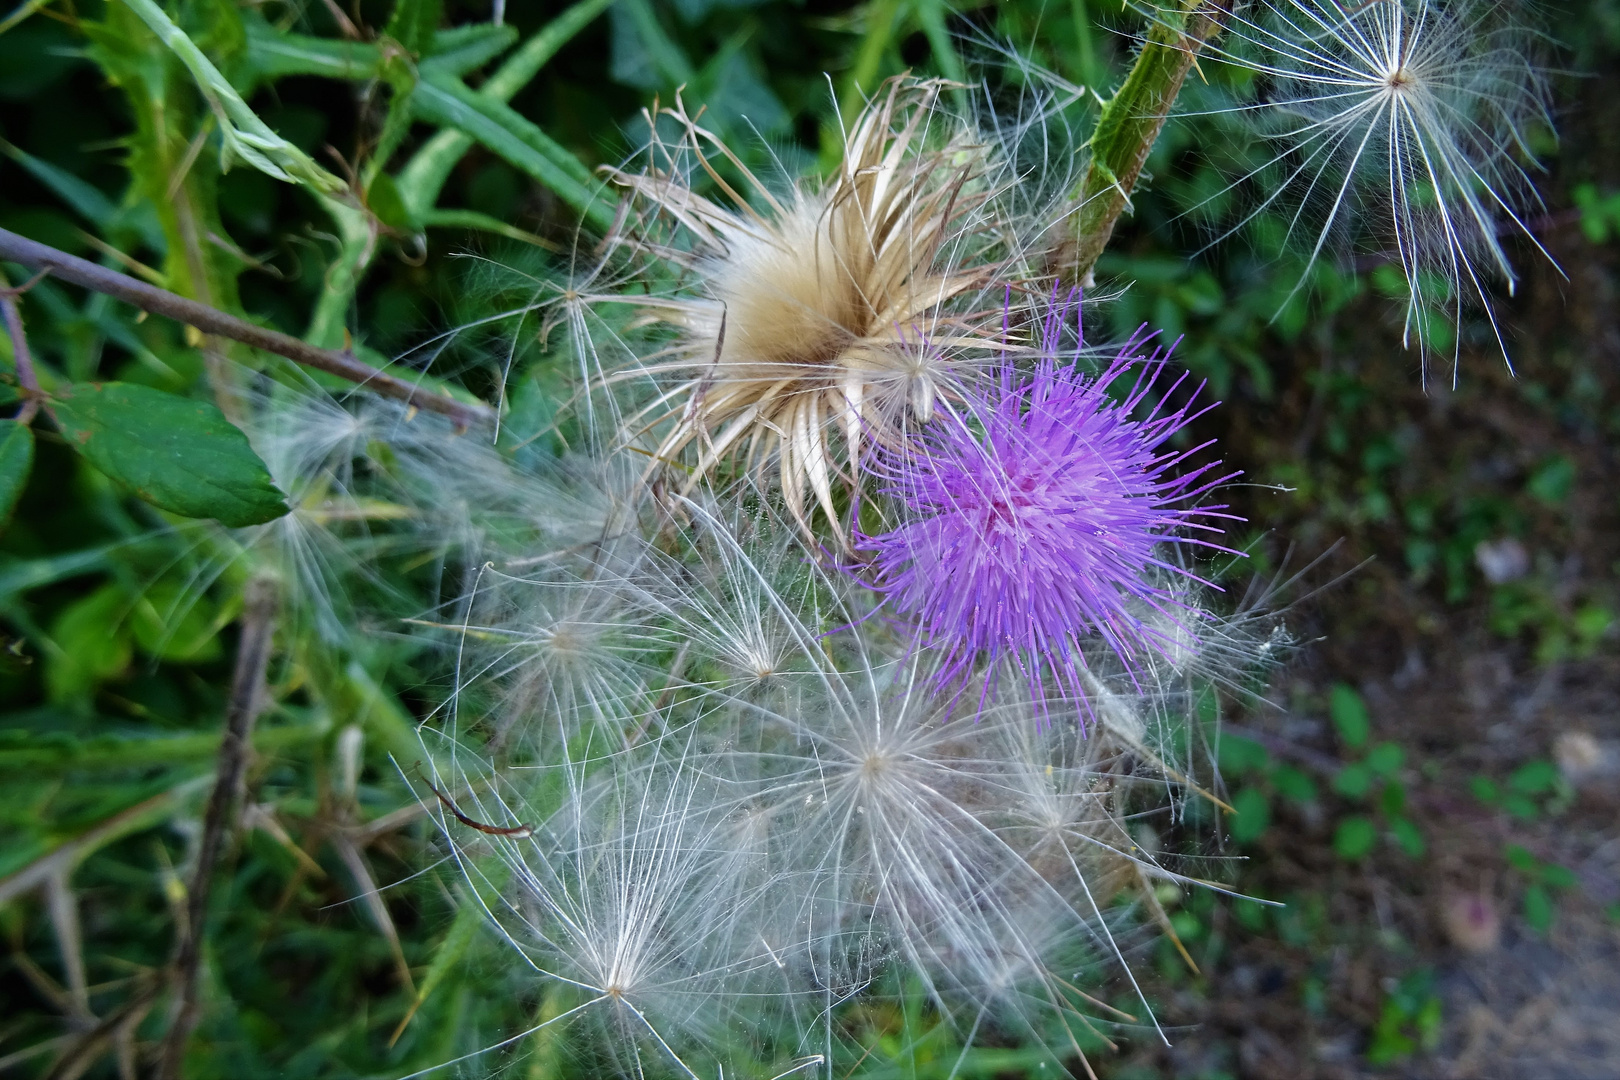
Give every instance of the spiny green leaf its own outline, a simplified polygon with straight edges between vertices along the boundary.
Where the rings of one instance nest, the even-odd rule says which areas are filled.
[[[72,384],[59,392],[49,407],[68,442],[101,471],[152,504],[188,517],[213,518],[230,527],[264,523],[288,512],[282,495],[241,431],[228,422],[215,405],[132,384]]]
[[[529,39],[500,65],[479,88],[479,95],[494,101],[507,101],[531,81],[556,52],[610,6],[612,0],[578,0]],[[422,147],[399,173],[399,186],[403,199],[419,214],[424,214],[433,207],[452,168],[471,146],[474,139],[458,130],[447,129],[438,133]],[[439,61],[433,59],[423,65],[433,71]],[[436,39],[436,48],[445,47]]]
[[[30,473],[34,454],[34,439],[31,427],[13,420],[0,421],[0,529],[8,523]]]
[[[431,55],[423,60],[423,68],[458,77],[481,66],[510,47],[516,40],[518,35],[514,28],[506,25],[497,26],[485,23],[451,28],[439,31],[432,39]]]
[[[386,35],[396,41],[414,56],[422,56],[430,50],[443,10],[442,0],[398,0],[385,30]]]
[[[248,66],[256,80],[271,81],[288,75],[309,75],[358,80],[375,78],[382,62],[380,51],[375,44],[327,39],[277,30],[256,14],[245,11],[243,20],[246,33]]]

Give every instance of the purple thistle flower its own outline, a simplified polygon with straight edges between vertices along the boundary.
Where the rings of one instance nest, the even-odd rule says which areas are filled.
[[[916,646],[944,649],[940,677],[952,681],[981,659],[989,660],[985,692],[999,659],[1012,658],[1041,698],[1048,669],[1062,691],[1084,701],[1082,638],[1095,635],[1114,651],[1134,680],[1142,649],[1168,654],[1199,614],[1162,583],[1177,577],[1208,584],[1157,553],[1161,543],[1193,544],[1227,550],[1177,531],[1221,532],[1204,518],[1235,518],[1218,506],[1193,507],[1190,502],[1236,474],[1203,480],[1218,461],[1176,475],[1175,468],[1210,442],[1180,453],[1163,449],[1165,442],[1213,404],[1191,412],[1198,390],[1177,410],[1162,405],[1188,376],[1184,373],[1144,416],[1139,416],[1169,357],[1167,348],[1138,355],[1153,335],[1138,332],[1104,371],[1093,377],[1056,361],[1066,303],[1046,321],[1041,359],[1029,375],[1008,364],[990,391],[943,415],[904,450],[889,450],[878,464],[884,492],[900,505],[902,522],[888,533],[857,536],[857,548],[871,555],[874,585],[899,613],[915,620]],[[1121,400],[1108,390],[1133,371],[1134,382]],[[1157,627],[1143,620],[1155,611],[1166,618]]]

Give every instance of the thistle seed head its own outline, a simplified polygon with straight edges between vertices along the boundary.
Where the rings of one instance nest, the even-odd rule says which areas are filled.
[[[675,384],[630,420],[630,431],[657,430],[655,459],[671,462],[694,450],[687,491],[731,459],[762,480],[774,470],[790,514],[802,525],[811,499],[836,523],[835,487],[853,483],[865,442],[897,442],[907,424],[932,419],[937,402],[960,394],[965,352],[1000,340],[1001,311],[974,303],[1007,269],[1006,233],[991,208],[987,150],[959,131],[936,131],[955,124],[938,106],[942,82],[893,78],[852,123],[838,174],[821,189],[797,188],[779,199],[681,105],[663,111],[684,133],[675,148],[653,141],[654,164],[641,174],[616,171],[613,178],[654,214],[631,218],[619,241],[691,273],[697,288],[648,305],[649,317],[677,328],[677,342],[645,367]],[[680,169],[693,161],[727,197],[723,204],[696,193]],[[737,192],[708,160],[715,153],[744,175],[749,195]],[[656,244],[652,233],[671,225],[677,236]]]

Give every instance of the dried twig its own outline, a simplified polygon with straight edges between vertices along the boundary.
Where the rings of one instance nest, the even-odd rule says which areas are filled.
[[[68,986],[70,1017],[76,1026],[93,1027],[97,1021],[90,1008],[87,976],[85,967],[77,900],[68,881],[70,867],[63,866],[45,880],[46,905],[57,941]]]
[[[389,945],[401,986],[414,998],[416,991],[398,932],[364,857],[347,831],[339,828],[328,837],[334,849],[354,880],[359,897]]]
[[[196,979],[214,867],[245,768],[252,728],[260,708],[270,652],[276,602],[271,584],[255,580],[247,589],[240,639],[227,707],[226,726],[215,784],[204,818],[195,871],[188,899],[188,920],[177,946],[174,964],[177,1013],[166,1037],[157,1073],[161,1080],[179,1080],[185,1048],[197,1019]]]
[[[189,795],[201,778],[193,778],[118,813],[59,846],[11,875],[0,879],[0,904],[45,884],[55,874],[68,871],[92,852],[120,837],[150,826],[168,816],[174,802]]]
[[[44,1080],[75,1080],[90,1068],[108,1048],[126,1038],[143,1019],[155,1003],[163,985],[162,980],[156,977],[144,980],[126,1002],[105,1018],[94,1028],[78,1038],[54,1064]]]
[[[0,228],[0,257],[86,288],[112,296],[145,310],[183,322],[201,331],[248,344],[364,386],[380,394],[448,417],[463,426],[492,425],[496,415],[488,406],[467,404],[425,389],[359,361],[350,352],[320,348],[286,334],[260,326],[118,272]]]

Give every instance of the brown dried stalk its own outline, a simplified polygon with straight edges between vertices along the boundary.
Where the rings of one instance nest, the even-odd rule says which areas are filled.
[[[245,769],[253,726],[260,709],[271,647],[276,599],[272,585],[259,579],[248,585],[236,662],[227,707],[225,734],[221,746],[215,785],[205,814],[196,867],[189,892],[186,924],[178,942],[173,966],[178,1009],[166,1037],[156,1075],[163,1080],[179,1080],[185,1049],[198,1017],[196,981],[214,868]]]
[[[496,413],[487,406],[464,403],[428,390],[359,361],[350,352],[320,348],[286,334],[253,323],[0,228],[0,258],[110,296],[145,310],[179,321],[206,333],[238,341],[342,378],[385,396],[448,417],[463,427],[494,424]]]

